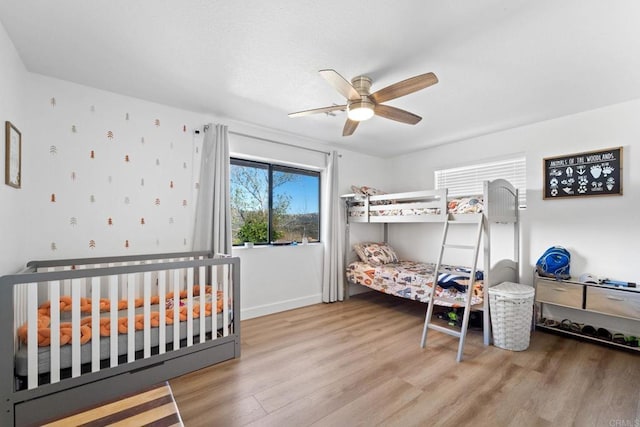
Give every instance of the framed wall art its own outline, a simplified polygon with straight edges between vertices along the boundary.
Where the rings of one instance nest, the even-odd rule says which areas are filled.
[[[15,188],[21,188],[21,133],[15,126],[8,121],[6,121],[5,126],[6,141],[5,150],[5,182],[6,184]]]
[[[578,197],[612,195],[622,195],[622,185],[623,147],[616,147],[603,150],[587,152],[547,158],[543,158],[543,172],[544,178],[543,199],[555,199],[571,197]]]

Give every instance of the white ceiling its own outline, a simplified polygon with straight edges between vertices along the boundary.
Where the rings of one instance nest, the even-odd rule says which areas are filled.
[[[376,155],[388,156],[604,106],[640,97],[640,3],[636,0],[469,0],[465,1],[405,0],[283,0],[279,1],[153,0],[1,0],[0,19],[29,71],[131,96],[308,137]],[[372,91],[424,72],[434,72],[441,82],[429,88],[386,103],[424,117],[415,127],[377,117],[361,124],[352,137],[341,137],[345,113],[288,119],[289,112],[344,103],[344,99],[317,74],[318,69],[332,68],[348,79],[364,73],[373,79]]]

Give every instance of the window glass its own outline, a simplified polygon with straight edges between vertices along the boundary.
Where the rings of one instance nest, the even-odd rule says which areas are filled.
[[[309,242],[319,242],[320,206],[320,176],[319,172],[239,159],[231,159],[230,183],[233,245],[238,245],[244,242],[251,242],[259,244],[301,242],[305,239]]]

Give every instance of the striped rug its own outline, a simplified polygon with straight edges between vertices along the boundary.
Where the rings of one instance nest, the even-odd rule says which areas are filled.
[[[109,426],[146,426],[163,427],[184,426],[181,419],[169,384],[165,383],[159,387],[110,403],[56,421],[45,425],[51,427],[81,426],[86,427]]]

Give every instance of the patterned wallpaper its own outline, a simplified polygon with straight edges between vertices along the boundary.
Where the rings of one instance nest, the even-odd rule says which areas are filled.
[[[41,100],[40,124],[45,125],[40,137],[47,143],[38,143],[36,161],[26,172],[36,175],[37,210],[44,214],[41,244],[46,244],[49,257],[84,257],[156,252],[186,251],[191,249],[194,208],[198,189],[197,175],[200,159],[201,137],[194,135],[194,129],[173,115],[168,107],[137,101],[128,109],[131,99],[122,97],[123,102],[105,99],[101,92],[89,91],[96,99],[83,103],[79,96],[59,94]]]

